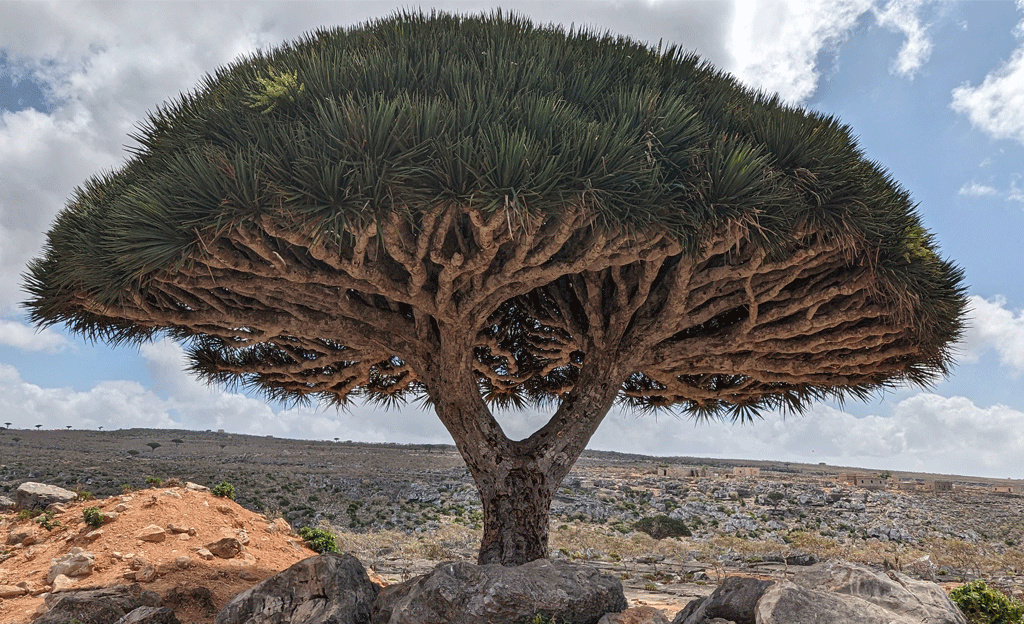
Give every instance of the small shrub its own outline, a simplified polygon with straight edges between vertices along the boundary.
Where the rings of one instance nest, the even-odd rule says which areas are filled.
[[[156,477],[150,476],[145,478],[145,483],[148,485],[154,487],[159,487],[162,483],[162,479]]]
[[[668,537],[688,537],[692,535],[691,531],[682,520],[676,520],[664,515],[659,515],[654,517],[648,517],[638,520],[634,525],[634,530],[640,531],[655,539],[662,539]]]
[[[128,494],[132,492],[133,491],[133,487],[129,484],[122,484],[120,487],[122,493],[124,494]]]
[[[105,518],[98,507],[87,507],[82,510],[83,519],[87,525],[96,527],[101,526]]]
[[[60,526],[60,523],[54,520],[55,513],[52,511],[46,511],[38,516],[34,521],[48,531],[52,531],[56,527]]]
[[[212,492],[215,496],[227,498],[234,500],[235,496],[234,486],[226,481],[223,481],[212,488]]]
[[[1024,604],[1007,596],[999,590],[989,587],[982,581],[978,580],[961,586],[951,591],[949,597],[961,610],[971,624],[1020,624],[1024,619]]]
[[[322,554],[328,552],[339,552],[336,543],[334,534],[324,529],[307,527],[301,527],[298,532],[300,536],[312,550]]]

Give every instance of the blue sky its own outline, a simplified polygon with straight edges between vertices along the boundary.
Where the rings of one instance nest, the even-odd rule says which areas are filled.
[[[660,2],[503,2],[501,6],[523,12],[537,21],[584,24],[656,43],[661,39],[694,51],[751,86],[780,93],[785,100],[839,116],[854,129],[867,156],[882,163],[912,194],[946,254],[965,268],[972,302],[971,322],[953,376],[929,389],[903,388],[863,404],[819,405],[800,418],[772,415],[745,427],[610,413],[590,447],[631,452],[819,462],[859,467],[1024,478],[1024,279],[1019,277],[1024,229],[1024,1],[966,2],[911,0]],[[300,438],[447,443],[450,439],[434,415],[411,408],[389,413],[355,406],[350,412],[270,406],[258,399],[200,385],[183,373],[180,348],[164,341],[129,350],[84,342],[56,328],[37,333],[21,315],[21,272],[41,247],[45,230],[75,187],[89,176],[122,163],[134,124],[166,99],[191,88],[206,73],[240,55],[287,40],[324,25],[354,24],[410,5],[370,1],[319,3],[0,3],[0,22],[7,26],[0,42],[0,420],[17,428],[178,427]],[[544,416],[527,412],[498,415],[511,436],[525,436]],[[448,2],[422,6],[476,12],[499,4],[486,2]]]

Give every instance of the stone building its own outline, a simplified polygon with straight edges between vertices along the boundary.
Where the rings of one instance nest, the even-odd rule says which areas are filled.
[[[760,468],[756,467],[734,467],[732,470],[732,475],[735,477],[748,477],[755,478],[760,477]]]
[[[840,476],[842,480],[851,485],[860,488],[872,490],[880,490],[885,489],[887,480],[877,476],[871,476],[863,474],[853,473],[848,473]]]
[[[926,483],[926,487],[935,493],[944,492],[951,492],[953,488],[952,482],[948,480],[934,480]]]

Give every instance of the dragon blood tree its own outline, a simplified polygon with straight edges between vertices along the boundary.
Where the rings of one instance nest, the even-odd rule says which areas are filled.
[[[926,384],[950,367],[950,345],[961,334],[965,302],[961,270],[939,256],[906,191],[859,150],[848,128],[833,118],[783,104],[776,97],[748,90],[691,55],[619,38],[532,24],[524,17],[499,13],[481,16],[403,13],[353,28],[325,30],[219,69],[195,90],[151,112],[124,167],[87,180],[56,219],[41,257],[31,262],[26,278],[29,316],[39,327],[63,322],[71,331],[117,344],[169,336],[186,345],[193,373],[210,382],[237,384],[275,399],[344,403],[355,398],[392,406],[414,396],[429,403],[452,436],[479,489],[485,517],[479,562],[515,565],[546,556],[551,498],[612,405],[746,421],[766,409],[799,412],[816,399],[857,397],[897,384]],[[490,409],[551,405],[551,420],[525,440],[508,439]]]

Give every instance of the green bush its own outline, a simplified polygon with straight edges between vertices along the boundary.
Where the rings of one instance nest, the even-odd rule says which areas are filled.
[[[215,496],[227,498],[234,500],[235,497],[234,486],[228,482],[224,481],[213,487],[211,491]]]
[[[1024,620],[1024,604],[1007,596],[999,590],[988,587],[983,581],[979,580],[961,586],[951,591],[949,595],[951,599],[961,610],[971,624],[1022,624]]]
[[[691,531],[682,520],[673,519],[665,515],[658,515],[658,516],[642,518],[634,524],[634,530],[643,532],[655,539],[661,539],[669,537],[692,536]]]
[[[333,552],[338,552],[334,534],[324,529],[307,527],[303,527],[298,530],[299,535],[307,544],[311,549],[318,553]]]
[[[96,527],[101,526],[105,518],[98,507],[87,507],[82,510],[83,519],[87,525]]]
[[[146,477],[145,482],[148,486],[159,487],[162,483],[162,479],[157,477],[149,476],[151,477]]]

